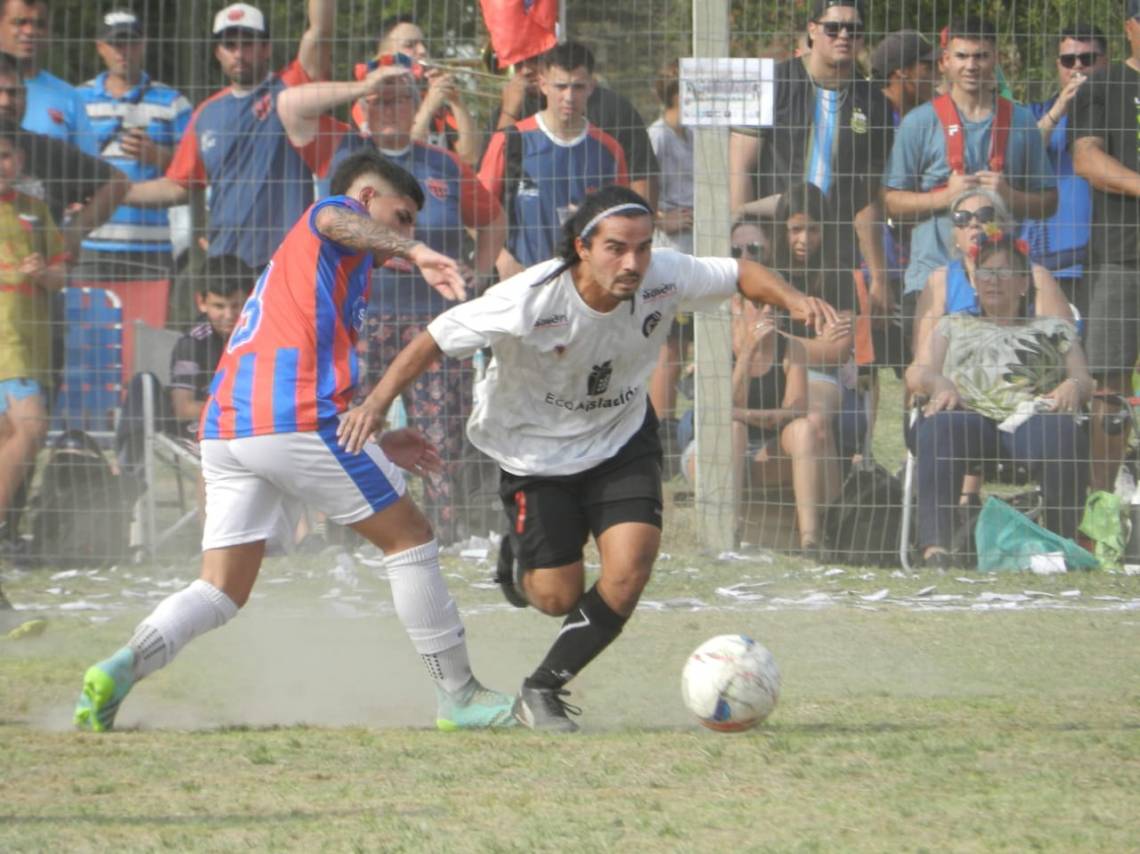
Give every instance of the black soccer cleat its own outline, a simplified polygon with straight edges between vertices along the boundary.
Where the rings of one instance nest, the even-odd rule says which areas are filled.
[[[565,689],[530,688],[524,684],[520,690],[514,704],[513,713],[516,719],[523,725],[532,730],[560,733],[571,733],[579,731],[579,727],[568,715],[581,715],[581,708],[566,702],[563,698],[569,695],[569,691]]]
[[[501,541],[495,577],[495,582],[500,585],[503,595],[510,604],[518,608],[527,608],[529,603],[522,588],[522,574],[517,562],[514,558],[509,535],[504,534]]]

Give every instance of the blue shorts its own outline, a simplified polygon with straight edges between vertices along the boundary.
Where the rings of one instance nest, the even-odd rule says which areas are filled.
[[[0,381],[0,415],[5,414],[13,401],[20,401],[36,395],[44,397],[43,387],[36,381],[28,378],[14,378]]]

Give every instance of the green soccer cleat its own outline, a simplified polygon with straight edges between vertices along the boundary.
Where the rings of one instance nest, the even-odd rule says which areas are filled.
[[[517,723],[512,714],[514,697],[484,687],[473,675],[462,688],[453,694],[448,693],[437,687],[438,704],[436,724],[439,730],[449,732],[465,729],[496,728],[513,728]]]
[[[73,718],[75,726],[80,729],[101,732],[111,730],[120,704],[134,684],[133,668],[135,659],[134,651],[129,647],[124,647],[111,657],[88,668],[84,676],[83,691],[77,703]]]

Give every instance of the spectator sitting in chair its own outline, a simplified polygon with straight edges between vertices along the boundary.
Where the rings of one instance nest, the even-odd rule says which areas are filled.
[[[913,339],[916,353],[921,352],[925,341],[944,315],[957,313],[980,314],[980,308],[975,285],[975,264],[970,252],[987,227],[1009,233],[1018,227],[997,191],[982,186],[963,191],[951,203],[950,214],[953,230],[953,261],[933,271],[918,298],[914,313]],[[1032,286],[1029,296],[1030,313],[1040,316],[1051,316],[1070,321],[1074,320],[1071,305],[1051,273],[1036,262],[1032,266]]]
[[[62,238],[45,203],[12,189],[23,171],[25,134],[17,129],[0,132],[0,519],[5,515],[43,443],[48,421],[48,403],[52,382],[51,293],[66,285],[68,257]]]
[[[1028,309],[1030,287],[1034,278],[1026,244],[992,225],[980,234],[971,255],[980,315],[949,314],[940,320],[907,372],[909,390],[930,397],[913,435],[917,458],[918,508],[918,539],[927,566],[953,567],[954,556],[949,552],[962,479],[972,463],[1002,459],[1025,465],[1042,490],[1045,525],[1062,537],[1075,535],[1084,501],[1088,467],[1085,437],[1077,425],[1075,414],[1090,398],[1093,386],[1073,322],[1053,316],[1032,316]]]

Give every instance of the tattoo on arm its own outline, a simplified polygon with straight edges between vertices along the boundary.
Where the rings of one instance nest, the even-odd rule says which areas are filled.
[[[389,257],[396,256],[407,257],[412,249],[419,241],[404,237],[366,217],[346,209],[334,206],[327,206],[319,213],[317,219],[317,227],[324,236],[344,246],[357,251],[367,251],[379,256]]]

